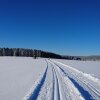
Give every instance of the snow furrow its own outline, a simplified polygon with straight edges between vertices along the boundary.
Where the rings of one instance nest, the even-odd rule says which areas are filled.
[[[89,97],[89,95],[90,95],[90,100],[93,100],[93,97],[95,100],[99,100],[100,99],[100,91],[95,88],[92,84],[90,84],[88,81],[84,80],[82,78],[80,78],[79,74],[76,75],[77,71],[75,71],[76,69],[74,69],[74,72],[72,68],[69,68],[71,66],[65,65],[69,67],[66,67],[66,69],[68,73],[67,73],[64,71],[65,69],[62,69],[60,66],[58,66],[59,63],[59,64],[64,66],[65,64],[62,64],[63,63],[57,62],[57,61],[53,61],[57,65],[64,74],[67,75],[69,78],[73,82],[74,85],[76,85],[77,88],[79,89],[79,87],[82,88],[82,86],[80,86],[80,83],[81,83],[81,85],[84,84],[86,88],[89,88],[87,90],[89,90],[89,91],[84,91],[83,89],[81,89],[81,91],[84,91],[85,94],[87,92],[87,94],[89,94],[88,97]],[[84,96],[86,96],[86,94]],[[84,86],[83,87],[84,88]],[[91,96],[93,96],[91,97]],[[71,69],[72,69],[72,70]],[[68,71],[69,71],[69,72]],[[70,74],[69,73],[70,73]],[[91,94],[91,95],[90,94]],[[86,98],[87,98],[87,97]]]
[[[36,100],[38,96],[40,91],[41,91],[42,85],[44,84],[47,72],[48,68],[48,64],[47,63],[47,67],[42,77],[39,78],[35,83],[28,93],[23,99],[24,100]]]
[[[81,87],[78,81],[80,81],[82,83],[86,85],[86,87],[88,87],[92,92],[93,90],[93,92],[92,96],[95,92],[94,93],[93,89],[91,89],[89,85],[88,86],[86,82],[82,82],[84,81],[82,79],[81,81],[79,77],[74,75],[72,71],[71,71],[70,75],[69,73],[66,74],[64,70],[59,66],[55,63],[64,74],[68,76],[68,77],[72,82],[78,89],[85,99],[89,99],[93,98],[89,92],[85,90],[84,89],[82,86]],[[74,78],[72,77],[71,79],[71,76],[74,76]],[[75,81],[77,79],[79,80],[77,81]],[[96,98],[95,95],[94,98]],[[68,73],[68,70],[67,71]]]
[[[68,79],[68,77],[65,77],[61,74],[61,72],[53,62],[50,61],[50,62],[53,65],[54,68],[58,78],[58,81],[59,81],[59,88],[60,88],[60,100],[84,100],[84,98],[80,95],[79,91],[77,90],[77,88],[75,88],[71,81]],[[63,87],[64,86],[64,87]],[[66,88],[66,89],[65,88]],[[66,90],[66,91],[65,91]],[[57,100],[57,99],[56,100]]]
[[[58,80],[55,70],[54,68],[53,70],[55,83],[54,92],[54,100],[60,100],[60,93]]]
[[[55,84],[54,71],[53,67],[52,66],[51,64],[52,72],[52,84],[51,93],[49,93],[49,94],[48,98],[49,96],[48,100],[54,100],[54,96]]]
[[[63,89],[63,85],[64,83],[62,77],[56,68],[56,66],[53,66],[57,77],[58,78],[59,88],[60,92],[59,90],[60,98],[60,100],[66,100],[66,97],[64,91],[65,86]]]
[[[46,68],[44,73],[38,80],[34,86],[28,94],[28,96],[27,94],[23,100],[99,100],[100,98],[100,92],[94,85],[93,86],[89,80],[88,82],[88,78],[87,78],[82,74],[79,73],[79,71],[77,71],[77,69],[70,68],[70,66],[66,67],[65,68],[64,64],[58,62],[53,60],[45,60],[47,64],[47,68]]]
[[[63,66],[65,66],[71,70],[77,73],[77,74],[81,74],[82,75],[88,79],[94,82],[99,85],[100,85],[100,79],[97,78],[92,76],[91,75],[78,70],[79,69],[72,68],[72,67],[62,63],[57,61],[53,60],[53,62],[57,63]]]
[[[65,97],[62,87],[60,76],[58,74],[57,70],[55,69],[55,67],[52,65],[53,72],[55,77],[54,78],[55,78],[55,85],[54,85],[55,87],[54,87],[54,90],[55,92],[54,92],[54,100],[66,100]],[[58,89],[58,90],[57,90]],[[58,91],[58,92],[57,92]]]

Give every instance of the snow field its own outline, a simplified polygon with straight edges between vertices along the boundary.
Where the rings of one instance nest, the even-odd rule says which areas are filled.
[[[35,59],[28,57],[29,58],[25,57],[0,57],[0,100],[22,100],[22,99],[27,93],[33,85],[38,78],[42,75],[43,75],[44,72],[46,67],[46,63],[45,60],[39,59]]]
[[[0,100],[100,100],[100,79],[93,76],[88,72],[90,71],[83,72],[79,66],[78,67],[80,68],[73,67],[67,64],[65,60],[50,59],[52,60],[37,58],[39,59],[34,59],[30,57],[0,57]]]

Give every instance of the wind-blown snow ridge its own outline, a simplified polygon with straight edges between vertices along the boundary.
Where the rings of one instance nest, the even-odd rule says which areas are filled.
[[[57,61],[53,60],[55,62],[67,67],[71,69],[72,70],[76,71],[78,74],[81,74],[87,78],[93,81],[99,85],[100,85],[100,79],[99,79],[95,77],[90,74],[84,73],[86,72],[79,71],[79,70],[67,65]]]
[[[35,97],[35,100],[36,100],[40,91],[43,84],[44,84],[47,72],[48,68],[48,64],[47,63],[47,67],[43,75],[40,76],[32,87],[28,93],[23,99],[24,100],[34,100]]]

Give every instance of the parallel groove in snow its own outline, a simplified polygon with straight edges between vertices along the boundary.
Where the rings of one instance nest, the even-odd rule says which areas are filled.
[[[54,64],[65,74],[63,75],[68,76],[69,80],[70,79],[74,85],[76,85],[73,83],[77,83],[78,87],[80,87],[78,88],[76,87],[79,91],[80,89],[78,89],[81,88],[81,89],[80,93],[82,92],[82,94],[84,97],[86,100],[88,98],[90,100],[91,99],[91,95],[87,92],[89,91],[85,91],[83,88],[84,87],[82,87],[78,84],[80,83],[74,82],[72,80],[75,80],[69,77],[72,77],[67,73],[59,66],[55,63]],[[84,90],[85,95],[86,96],[84,96],[82,90],[83,92]],[[70,74],[73,75],[73,73]]]
[[[76,76],[76,80],[77,79],[84,84],[91,90],[93,98],[96,100],[99,100],[100,98],[100,91],[98,90],[88,82],[87,82],[83,80],[79,78],[81,77],[79,77],[75,75],[74,74],[74,70],[73,72],[70,68],[71,76],[72,74],[75,78]],[[59,63],[61,65],[66,65],[64,64],[60,63],[61,62],[54,61],[55,63]],[[63,70],[64,74],[66,74],[65,71],[64,72]],[[65,66],[67,66],[70,67],[67,65]],[[71,80],[70,76],[69,77]],[[58,65],[58,67],[59,67],[59,66]],[[61,69],[61,68],[60,67],[60,69]],[[66,67],[66,69],[67,69],[67,68]],[[92,99],[92,98],[91,97],[91,99]]]
[[[34,87],[32,92],[31,90],[31,93],[27,95],[25,100],[98,100],[100,99],[100,95],[99,90],[98,90],[93,86],[86,80],[83,79],[87,77],[82,78],[78,72],[68,67],[64,67],[64,65],[60,63],[53,60],[46,60],[47,64],[47,67],[41,79],[40,80],[36,86],[35,84],[35,89]]]
[[[54,68],[53,67],[54,78],[55,82],[54,89],[54,100],[60,100],[60,95],[59,84],[57,76]]]
[[[22,99],[24,100],[36,100],[38,96],[40,91],[41,91],[42,85],[44,84],[47,72],[48,68],[48,64],[47,62],[47,67],[41,79],[38,79],[35,84],[36,84],[35,88],[32,88],[30,92]]]
[[[60,100],[84,100],[84,98],[83,97],[81,97],[80,93],[78,92],[78,90],[76,89],[73,84],[71,83],[71,81],[68,79],[68,77],[65,78],[61,75],[60,71],[58,71],[57,66],[53,62],[49,61],[53,66],[54,67],[57,74],[57,76],[59,80],[59,87],[60,87]],[[67,91],[66,91],[66,95],[65,95],[63,87],[62,87],[64,83],[66,84],[66,87],[64,87],[64,88],[66,88]],[[68,95],[66,99],[66,95]],[[64,79],[67,81],[64,81]],[[73,91],[71,92],[71,90]],[[69,92],[69,95],[68,95]],[[69,85],[67,86],[67,85]],[[72,92],[74,92],[72,93]],[[61,79],[60,78],[61,78]],[[68,87],[69,86],[69,87]],[[71,88],[70,88],[71,87]],[[57,100],[57,99],[56,100]]]

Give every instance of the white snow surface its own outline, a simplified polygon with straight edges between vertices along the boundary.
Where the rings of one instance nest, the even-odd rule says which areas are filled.
[[[68,65],[79,70],[88,74],[92,74],[91,75],[100,79],[100,61],[84,61],[70,60],[66,60],[62,59],[64,60],[60,59],[56,59],[56,61],[58,61]]]
[[[0,100],[22,100],[22,99],[27,93],[31,87],[39,77],[41,75],[44,73],[46,66],[46,62],[43,60],[39,59],[35,59],[28,57],[29,58],[25,57],[0,57]]]
[[[70,63],[66,63],[68,62],[64,60],[50,59],[45,59],[37,58],[39,59],[34,59],[30,57],[0,57],[0,100],[100,100],[100,82],[99,78],[93,77],[95,76],[91,76],[91,70],[89,71],[83,71],[80,67],[78,68],[70,66],[72,64]],[[76,61],[71,61],[73,65],[73,62],[76,63],[78,62]],[[85,65],[86,64],[88,62],[84,62]],[[81,63],[80,61],[81,64],[79,65],[83,64],[83,62]],[[92,61],[90,64],[93,63]],[[92,72],[93,74],[93,69]]]

